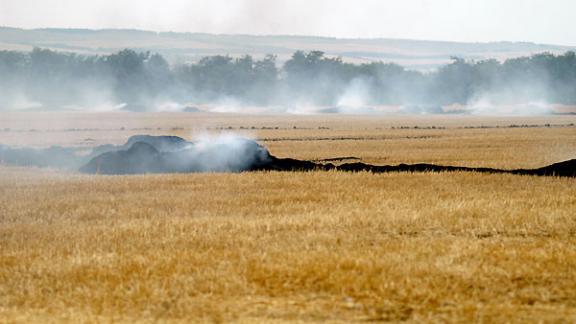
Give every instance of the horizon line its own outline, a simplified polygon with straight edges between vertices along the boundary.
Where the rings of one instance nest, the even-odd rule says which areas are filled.
[[[9,26],[7,25],[0,25],[0,29],[13,29],[27,31],[60,30],[71,30],[96,32],[111,31],[128,31],[159,34],[182,34],[199,35],[222,36],[237,36],[260,37],[269,37],[312,38],[338,40],[357,40],[376,41],[380,40],[385,41],[404,41],[438,43],[467,44],[527,44],[541,46],[550,46],[570,48],[576,48],[576,45],[571,45],[517,40],[513,41],[509,40],[477,41],[440,40],[430,39],[393,38],[383,37],[342,37],[322,35],[306,34],[267,34],[233,33],[214,33],[204,32],[182,31],[163,31],[125,27],[117,28],[94,28],[72,27],[37,27],[33,28]]]

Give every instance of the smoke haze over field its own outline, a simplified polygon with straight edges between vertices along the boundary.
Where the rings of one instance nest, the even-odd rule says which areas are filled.
[[[31,52],[0,51],[0,110],[4,110],[157,111],[219,112],[330,113],[365,114],[376,113],[469,113],[492,114],[545,114],[554,112],[555,106],[576,106],[576,54],[570,51],[562,55],[542,54],[512,59],[501,62],[494,60],[468,61],[458,58],[432,72],[413,71],[396,64],[378,62],[355,64],[345,62],[338,57],[330,57],[319,51],[297,51],[283,64],[279,64],[273,54],[258,59],[247,55],[237,58],[221,55],[204,57],[197,62],[171,65],[161,55],[131,50],[125,50],[109,55],[81,55],[36,48]]]

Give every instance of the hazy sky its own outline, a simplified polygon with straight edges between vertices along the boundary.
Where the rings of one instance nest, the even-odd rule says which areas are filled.
[[[466,41],[496,41],[503,40],[576,45],[576,33],[573,26],[576,10],[576,0],[0,0],[0,25],[27,28],[50,27],[97,28],[130,28],[160,31],[176,31],[218,33],[279,34],[296,34],[344,37],[376,37]]]

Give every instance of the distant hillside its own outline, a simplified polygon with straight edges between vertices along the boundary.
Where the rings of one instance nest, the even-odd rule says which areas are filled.
[[[287,60],[295,50],[322,50],[329,56],[341,56],[345,61],[356,62],[382,61],[397,63],[413,69],[424,70],[431,69],[448,62],[451,55],[469,59],[493,58],[502,59],[544,52],[559,54],[576,48],[572,47],[518,42],[468,43],[393,39],[345,39],[322,37],[300,36],[213,35],[209,34],[164,32],[160,33],[136,30],[123,30],[51,29],[24,29],[0,27],[0,50],[29,50],[36,46],[56,50],[92,54],[108,54],[126,48],[138,50],[158,52],[173,62],[181,62],[194,61],[203,56],[221,54],[229,54],[233,56],[248,54],[258,57],[267,54],[276,54],[280,62]]]

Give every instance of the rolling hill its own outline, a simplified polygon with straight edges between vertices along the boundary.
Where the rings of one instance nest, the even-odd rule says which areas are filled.
[[[87,54],[107,54],[126,48],[160,53],[173,62],[194,61],[204,56],[220,54],[228,54],[234,56],[249,54],[259,57],[268,54],[276,54],[280,62],[287,60],[295,50],[320,50],[331,56],[341,56],[345,61],[358,62],[382,61],[397,63],[413,69],[422,70],[432,69],[449,61],[451,56],[477,60],[488,58],[504,59],[543,52],[560,53],[576,49],[576,47],[517,42],[468,43],[395,39],[347,39],[309,36],[269,35],[223,35],[192,33],[159,32],[117,29],[92,30],[86,29],[23,29],[7,27],[0,27],[0,50],[29,50],[36,47]]]

